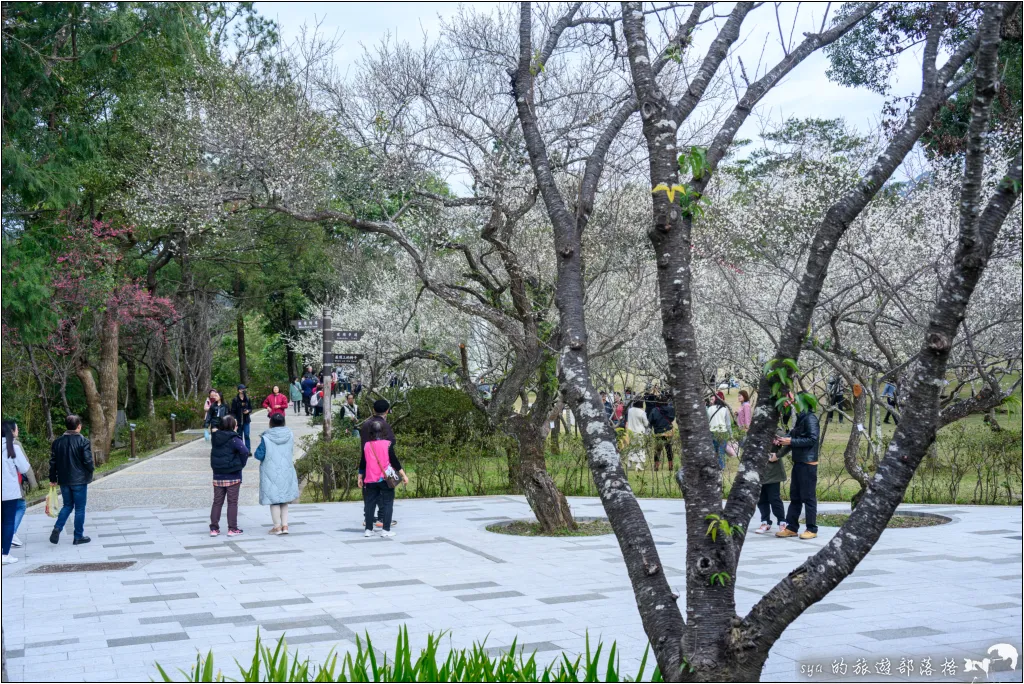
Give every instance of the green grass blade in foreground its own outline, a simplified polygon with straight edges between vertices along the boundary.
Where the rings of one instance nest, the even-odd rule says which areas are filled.
[[[642,681],[647,665],[649,646],[645,649],[635,680],[621,673],[617,645],[613,642],[609,648],[603,673],[601,656],[604,648],[600,641],[592,651],[588,632],[584,652],[573,660],[563,652],[541,671],[534,652],[527,657],[520,650],[518,638],[497,656],[489,655],[483,643],[474,643],[470,649],[451,649],[439,665],[441,636],[427,635],[427,644],[414,660],[407,626],[399,629],[394,656],[385,655],[379,663],[368,632],[363,639],[357,636],[355,653],[347,652],[341,659],[332,648],[324,663],[313,667],[309,660],[289,651],[283,634],[273,648],[264,645],[258,631],[253,656],[248,669],[236,661],[241,681],[248,682],[510,682],[545,681],[557,682]],[[204,657],[198,654],[190,673],[179,670],[185,681],[202,682],[225,681],[224,674],[214,671],[214,656],[212,650]],[[175,681],[158,662],[156,666],[162,682]],[[662,681],[659,669],[655,668],[651,681]]]

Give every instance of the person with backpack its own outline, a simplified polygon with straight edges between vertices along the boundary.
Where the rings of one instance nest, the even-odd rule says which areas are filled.
[[[247,393],[247,387],[243,384],[237,385],[237,395],[232,401],[230,409],[230,413],[235,419],[240,428],[240,432],[243,437],[244,442],[247,449],[251,450],[250,430],[252,403]]]
[[[725,458],[727,451],[728,441],[732,434],[732,424],[730,411],[725,401],[724,394],[720,391],[712,396],[711,402],[707,409],[710,430],[712,434],[714,448],[718,457],[720,469],[725,469]]]
[[[20,476],[29,472],[30,465],[21,446],[15,443],[18,433],[17,423],[12,420],[3,420],[2,425],[2,453],[0,457],[2,464],[0,488],[2,492],[2,506],[0,506],[0,547],[2,547],[2,564],[6,565],[18,562],[17,558],[11,556],[10,551],[13,544],[18,521],[18,510],[24,507],[24,498],[21,486]]]
[[[304,376],[301,382],[303,404],[305,411],[305,415],[310,416],[312,413],[311,399],[317,385],[317,379],[312,375],[310,370],[310,374]]]
[[[270,416],[270,428],[261,434],[261,442],[255,453],[255,457],[260,463],[260,489],[259,504],[269,506],[273,525],[269,533],[276,535],[289,535],[288,522],[288,505],[299,497],[298,480],[294,465],[294,433],[285,426],[285,413],[275,413]]]
[[[314,417],[322,415],[323,395],[323,386],[321,383],[317,383],[310,397],[310,406],[312,410],[312,414]]]
[[[228,408],[224,403],[218,390],[210,390],[210,402],[204,423],[204,427],[212,433],[220,429],[223,419],[228,416]]]
[[[267,396],[263,402],[262,406],[268,410],[268,418],[278,415],[285,416],[289,403],[288,397],[286,397],[281,393],[278,385],[272,386],[272,393]]]
[[[845,402],[844,398],[845,390],[841,376],[835,375],[828,381],[827,390],[833,408],[829,410],[828,417],[828,421],[832,420],[834,412],[838,410],[838,420],[841,425],[844,420],[843,410]]]
[[[667,454],[668,470],[674,471],[674,459],[672,445],[674,437],[674,426],[675,414],[673,402],[669,399],[666,403],[656,405],[651,414],[651,425],[654,437],[654,471],[660,470],[663,451]]]
[[[49,466],[49,481],[51,486],[59,485],[63,504],[49,538],[50,543],[57,544],[69,517],[74,511],[74,545],[90,543],[90,538],[84,535],[84,526],[88,484],[93,480],[94,464],[89,440],[81,435],[82,422],[79,416],[72,414],[65,418],[66,432],[51,444],[51,454]]]
[[[363,490],[364,504],[364,538],[373,536],[375,511],[379,505],[382,528],[381,537],[386,538],[394,537],[395,533],[391,531],[393,508],[395,493],[394,488],[399,480],[408,485],[408,479],[395,452],[393,432],[385,419],[389,406],[386,400],[380,399],[374,405],[375,415],[364,423],[365,430],[360,433],[366,435],[358,468],[357,484]]]
[[[819,420],[813,411],[803,411],[798,414],[794,425],[788,437],[778,437],[774,440],[775,444],[790,447],[793,461],[790,489],[790,503],[786,518],[786,527],[775,534],[779,537],[796,537],[802,508],[806,521],[806,530],[798,535],[800,539],[814,539],[817,535],[816,515],[817,507],[816,495],[819,440],[820,433]]]
[[[227,415],[220,421],[220,429],[211,436],[212,445],[210,460],[213,477],[214,496],[210,518],[210,537],[217,537],[220,533],[219,523],[225,499],[227,500],[228,537],[243,535],[243,530],[238,527],[237,517],[239,492],[242,481],[242,472],[249,456],[249,452],[239,434],[235,432],[237,424],[233,416]]]

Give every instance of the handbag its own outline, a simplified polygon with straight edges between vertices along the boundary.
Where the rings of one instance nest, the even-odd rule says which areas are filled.
[[[398,474],[389,463],[387,470],[382,467],[377,454],[375,450],[371,448],[374,459],[377,463],[378,467],[384,475],[384,480],[389,489],[395,489],[401,480]]]
[[[211,431],[209,428],[205,428],[204,431],[204,439],[207,443],[211,441]]]

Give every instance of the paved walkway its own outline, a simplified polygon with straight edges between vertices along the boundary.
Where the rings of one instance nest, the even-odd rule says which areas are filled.
[[[87,511],[106,511],[133,508],[176,508],[199,509],[210,506],[211,494],[210,445],[200,438],[183,446],[97,480],[89,486]],[[240,499],[240,505],[257,505],[259,464],[254,458],[250,458],[244,471]],[[323,428],[309,425],[309,418],[288,413],[287,424],[296,434],[296,446],[300,445],[302,436],[313,433]],[[251,440],[253,450],[259,445],[259,434],[269,427],[267,413],[262,410],[252,415]]]
[[[3,568],[3,614],[11,679],[35,681],[141,681],[157,675],[152,663],[188,669],[198,652],[212,648],[225,675],[238,676],[232,659],[250,659],[257,629],[270,640],[286,633],[289,644],[318,661],[332,648],[352,649],[356,633],[369,632],[378,648],[392,649],[399,625],[407,625],[414,646],[423,646],[427,633],[453,629],[450,642],[459,647],[484,639],[496,651],[516,638],[545,664],[562,651],[581,653],[588,629],[591,640],[618,641],[624,673],[634,672],[646,643],[618,546],[613,538],[539,539],[499,536],[483,529],[494,520],[526,517],[530,511],[520,496],[398,501],[398,536],[390,540],[361,538],[359,503],[294,506],[289,537],[269,537],[270,516],[264,507],[242,507],[244,537],[209,539],[205,496],[196,495],[196,510],[177,510],[172,506],[90,514],[87,527],[95,543],[79,547],[46,543],[51,522],[39,513],[27,515],[22,526],[22,563]],[[984,672],[965,672],[965,659],[989,659],[990,680],[1021,681],[1022,662],[1015,671],[985,653],[994,644],[1009,643],[1022,652],[1021,508],[913,506],[950,515],[955,522],[945,526],[887,531],[857,572],[791,626],[773,650],[764,674],[766,680],[850,680],[859,665],[870,667],[869,680],[985,681]],[[827,542],[834,531],[824,527],[818,539],[807,542],[750,536],[737,582],[739,609],[742,613],[809,553]],[[682,589],[685,550],[680,538],[683,514],[679,500],[647,500],[643,503],[671,579]],[[130,568],[94,572],[38,573],[44,563],[127,562]],[[570,500],[577,515],[599,515],[600,502],[584,498]],[[899,676],[902,659],[914,660],[914,676]],[[939,676],[947,658],[957,666],[955,676]],[[831,674],[841,657],[847,676]],[[927,657],[934,674],[921,675]],[[822,511],[839,510],[842,506],[823,504]],[[877,674],[888,663],[890,675]]]

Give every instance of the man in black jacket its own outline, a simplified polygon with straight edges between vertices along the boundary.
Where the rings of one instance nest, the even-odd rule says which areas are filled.
[[[817,535],[816,514],[817,506],[816,495],[819,431],[819,422],[817,416],[810,410],[798,414],[795,424],[788,437],[775,438],[774,444],[790,447],[793,461],[790,492],[790,503],[786,518],[786,527],[775,534],[779,537],[797,536],[801,507],[805,510],[806,530],[798,535],[802,539],[814,539]]]
[[[675,418],[674,407],[670,399],[666,404],[656,405],[651,413],[650,422],[654,435],[654,471],[660,470],[662,451],[667,452],[668,467],[669,471],[674,471],[674,461],[672,443],[674,436],[673,422]]]
[[[238,431],[243,437],[246,448],[251,452],[250,431],[251,414],[252,406],[251,401],[247,394],[247,387],[243,384],[237,386],[238,395],[232,400],[230,414],[234,416],[238,425]]]
[[[49,480],[51,485],[59,485],[63,502],[63,506],[59,513],[50,537],[50,542],[56,545],[70,515],[74,511],[74,545],[89,543],[91,538],[84,536],[85,511],[87,500],[87,486],[92,481],[94,468],[90,442],[80,434],[82,425],[80,417],[72,414],[65,418],[66,432],[52,443],[49,469]]]

